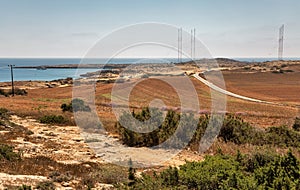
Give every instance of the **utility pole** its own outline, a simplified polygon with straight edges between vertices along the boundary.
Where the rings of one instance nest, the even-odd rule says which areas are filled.
[[[12,95],[13,97],[15,93],[14,92],[14,85],[13,72],[13,67],[16,65],[8,65],[9,68],[10,66],[11,74],[11,79],[12,91]]]

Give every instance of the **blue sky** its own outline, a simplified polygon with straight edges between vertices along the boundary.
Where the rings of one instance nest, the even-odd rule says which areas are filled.
[[[278,28],[285,23],[284,57],[300,57],[300,1],[296,0],[197,0],[92,0],[53,0],[49,1],[43,0],[0,0],[0,57],[82,57],[95,42],[112,31],[124,26],[144,22],[156,22],[169,24],[180,27],[188,31],[192,28],[196,28],[198,37],[206,46],[214,57],[277,57],[277,48]]]

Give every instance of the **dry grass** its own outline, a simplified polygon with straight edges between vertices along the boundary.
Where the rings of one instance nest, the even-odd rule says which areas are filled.
[[[76,179],[79,183],[74,187],[77,189],[86,189],[88,184],[85,184],[88,179],[91,184],[100,183],[109,183],[113,184],[123,181],[127,179],[127,168],[117,166],[108,164],[102,164],[90,162],[79,164],[67,164],[59,163],[51,159],[46,157],[38,156],[39,157],[27,158],[23,158],[22,160],[13,162],[5,160],[0,161],[1,172],[10,174],[15,175],[30,175],[53,176],[53,173],[58,173],[61,175],[68,176],[68,179]]]
[[[300,100],[298,94],[300,90],[299,79],[298,73],[273,74],[274,73],[257,73],[251,74],[232,71],[224,71],[224,78],[226,83],[227,89],[235,93],[251,97],[270,101],[281,102],[295,103],[299,104]],[[5,97],[0,97],[1,106],[10,110],[21,116],[29,116],[35,118],[39,118],[44,115],[56,114],[63,115],[72,121],[72,113],[63,113],[60,108],[61,104],[72,100],[72,87],[65,87],[63,88],[52,88],[34,89],[28,90],[28,96],[19,96],[7,98]],[[299,114],[297,109],[289,107],[268,105],[255,103],[239,100],[235,98],[227,97],[227,110],[232,113],[240,112],[245,113],[242,117],[247,121],[256,126],[260,126],[265,127],[275,125],[286,125],[290,126],[293,119]],[[157,79],[149,78],[137,84],[131,93],[130,100],[128,103],[131,109],[139,109],[142,107],[148,106],[153,99],[161,99],[168,107],[180,107],[180,100],[175,90],[168,84]],[[110,101],[110,94],[114,84],[105,84],[99,83],[95,94],[97,111],[101,121],[108,131],[113,131],[116,120],[115,116],[112,111]],[[201,110],[211,110],[210,89],[195,79],[191,78],[197,92]]]
[[[38,175],[44,175],[48,176],[54,172],[58,172],[63,175],[70,175],[75,179],[81,181],[76,187],[76,189],[86,189],[88,183],[100,182],[105,183],[116,182],[126,180],[127,174],[127,169],[116,166],[104,164],[87,162],[79,164],[64,164],[43,156],[24,158],[21,161],[11,162],[4,160],[0,160],[0,167],[2,172],[13,174]],[[299,73],[286,73],[282,74],[264,73],[257,73],[251,74],[232,71],[227,71],[223,73],[228,90],[238,94],[264,100],[278,102],[286,102],[290,104],[299,104],[300,100],[299,96],[300,88],[299,81],[300,77]],[[54,88],[30,89],[27,96],[4,97],[0,96],[1,107],[4,107],[18,115],[39,118],[44,115],[63,115],[73,121],[73,113],[63,113],[60,108],[61,104],[70,102],[72,98],[72,87],[66,87],[62,88]],[[284,125],[292,126],[294,119],[299,113],[298,109],[287,106],[279,106],[255,103],[227,97],[227,110],[231,113],[239,113],[242,118],[256,127],[264,127]],[[159,99],[163,101],[166,106],[175,108],[180,106],[180,100],[175,90],[168,84],[157,79],[150,78],[143,81],[136,85],[131,94],[129,104],[131,110],[138,110],[143,107],[148,106],[153,99]],[[106,130],[115,133],[114,127],[117,120],[112,110],[111,105],[110,94],[114,84],[106,84],[98,83],[96,93],[96,109],[99,117]],[[238,149],[243,153],[253,152],[259,149],[271,150],[280,154],[285,153],[287,149],[281,149],[267,146],[259,147],[245,144],[239,145],[217,141],[213,145],[207,152],[207,154],[214,154],[220,149],[226,154],[234,155]],[[21,126],[16,126],[10,131],[1,135],[0,143],[6,143],[11,144],[11,140],[15,139],[19,137],[25,138],[28,142],[35,142],[44,140],[30,136],[27,129]],[[210,93],[210,89],[195,79],[191,78],[197,92],[201,110],[210,110],[211,106]],[[88,126],[94,126],[98,124],[89,118],[93,117],[87,113],[81,113],[85,119],[81,122],[89,121]],[[53,148],[60,145],[50,141],[44,143],[45,148]],[[300,158],[300,152],[296,149],[292,151]]]

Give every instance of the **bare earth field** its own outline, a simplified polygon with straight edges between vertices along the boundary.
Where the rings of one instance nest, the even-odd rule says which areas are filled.
[[[265,73],[247,73],[229,72],[227,71],[223,73],[226,82],[227,90],[234,92],[238,94],[245,95],[256,98],[269,101],[279,102],[292,104],[299,105],[300,99],[299,93],[300,89],[299,72],[287,73],[281,74],[277,74],[269,72]]]

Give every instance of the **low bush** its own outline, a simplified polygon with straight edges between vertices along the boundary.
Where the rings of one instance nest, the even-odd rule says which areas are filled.
[[[277,127],[271,127],[266,130],[266,132],[261,139],[262,142],[257,145],[267,144],[270,144],[275,146],[284,147],[300,147],[300,134],[297,132],[285,126],[281,126]]]
[[[151,146],[155,146],[160,144],[166,141],[176,130],[178,126],[178,122],[180,118],[180,115],[173,111],[169,111],[167,112],[165,120],[163,120],[163,116],[162,112],[157,109],[152,109],[152,116],[153,120],[149,123],[145,122],[150,120],[150,116],[151,116],[149,108],[143,108],[141,112],[137,113],[133,112],[130,114],[126,113],[121,116],[120,121],[116,124],[120,135],[124,143],[129,146],[134,146],[138,147],[147,146],[147,147]],[[178,139],[174,138],[174,142],[169,142],[169,146],[175,147],[182,142]],[[149,131],[149,133],[143,133],[145,131]],[[130,126],[130,129],[126,128]],[[121,124],[126,125],[125,127]],[[138,130],[142,133],[137,132]],[[141,124],[140,122],[145,123]],[[134,118],[133,120],[130,118]]]
[[[20,96],[27,95],[28,94],[26,90],[24,89],[15,88],[14,90],[14,94],[17,95],[22,95]],[[10,95],[12,95],[12,90],[6,91],[2,89],[0,89],[0,95],[6,96],[6,97]]]
[[[6,96],[7,97],[8,96],[7,92],[6,92],[2,89],[0,89],[0,95]]]
[[[229,141],[239,144],[249,143],[254,136],[256,135],[257,131],[247,123],[238,117],[229,115],[229,116],[226,117],[223,122],[223,126],[222,126],[219,134],[219,138],[222,138],[225,142]]]
[[[61,108],[63,112],[67,111],[72,112],[79,112],[77,111],[90,112],[91,110],[91,108],[87,105],[85,105],[84,101],[80,99],[73,99],[70,104],[65,104],[65,103],[61,105]]]
[[[19,187],[18,186],[18,190],[32,190],[32,187],[31,186],[23,185]]]
[[[260,137],[259,132],[241,119],[235,116],[228,116],[224,118],[215,115],[212,121],[210,116],[201,116],[198,121],[195,119],[193,114],[183,114],[181,115],[171,110],[167,111],[164,121],[163,118],[163,114],[158,109],[154,109],[151,116],[156,119],[151,124],[154,130],[148,129],[149,125],[138,126],[141,125],[139,121],[145,122],[150,119],[150,112],[149,108],[144,108],[141,112],[137,113],[133,112],[130,114],[124,114],[120,117],[120,121],[116,125],[124,143],[129,146],[154,146],[162,143],[168,140],[168,146],[173,148],[182,147],[188,142],[191,147],[197,147],[201,139],[205,132],[208,137],[213,139],[217,136],[226,142],[233,142],[237,144],[252,143],[253,138]],[[152,132],[146,133],[138,133],[133,129],[137,129]],[[220,131],[215,127],[218,122],[222,122]],[[212,122],[212,128],[207,131],[207,128],[210,121]],[[130,129],[122,126],[122,124],[131,127]],[[192,128],[195,124],[198,128]],[[128,119],[133,117],[135,120]],[[173,139],[170,139],[171,135]],[[180,126],[179,121],[181,121]]]
[[[61,105],[61,108],[63,112],[69,111],[70,112],[74,111],[73,110],[71,102],[70,104],[68,104],[65,103]]]
[[[206,115],[200,117],[197,122],[192,114],[179,114],[174,111],[167,111],[164,121],[162,112],[155,108],[152,116],[155,118],[150,125],[138,123],[138,121],[144,122],[150,119],[150,112],[149,108],[144,108],[141,112],[137,113],[133,112],[131,114],[125,113],[120,117],[120,121],[115,123],[121,138],[125,145],[138,147],[147,146],[155,146],[163,143],[168,140],[166,145],[173,148],[179,147],[183,147],[185,142],[189,142],[189,145],[192,150],[199,148],[199,144],[205,132],[207,140],[217,137],[225,142],[231,142],[238,144],[266,145],[267,144],[285,148],[286,147],[300,147],[300,133],[294,130],[300,130],[300,121],[297,117],[292,130],[286,126],[272,127],[265,130],[252,127],[249,123],[245,122],[239,117],[231,115],[227,115],[224,119],[218,115],[213,117]],[[197,129],[193,129],[193,125],[198,122]],[[221,125],[220,131],[216,126]],[[181,121],[181,126],[179,126],[179,121]],[[211,124],[209,129],[208,127],[209,123]],[[121,125],[127,125],[125,127]],[[148,134],[147,131],[151,131]]]
[[[106,164],[100,167],[92,173],[89,173],[89,175],[85,175],[82,180],[83,184],[89,188],[93,188],[97,182],[98,183],[112,184],[114,185],[119,184],[128,180],[128,168],[124,167],[120,167],[116,165]]]
[[[10,161],[14,161],[22,159],[21,158],[21,157],[19,153],[14,152],[14,148],[11,146],[4,144],[0,144],[0,160],[3,159]]]
[[[241,159],[237,159],[241,165],[242,165],[244,170],[248,172],[253,172],[257,169],[261,167],[265,167],[268,164],[274,161],[280,157],[272,152],[266,151],[259,151],[257,152],[252,153],[254,154],[242,156],[243,158]],[[237,156],[239,155],[238,153]]]
[[[0,118],[0,126],[6,126],[6,123],[2,120]]]
[[[22,95],[23,96],[28,94],[26,90],[24,89],[15,88],[14,92],[15,90],[15,95]],[[11,90],[10,92],[9,90],[9,94],[12,94]]]
[[[0,119],[8,119],[9,115],[8,113],[9,111],[5,108],[0,108]]]
[[[300,131],[300,118],[296,117],[293,125],[293,129],[297,131]]]
[[[174,167],[170,167],[158,174],[148,175],[142,173],[141,178],[135,179],[135,183],[130,184],[126,183],[119,187],[122,189],[202,189],[206,190],[225,189],[254,189],[300,189],[300,167],[299,162],[293,154],[289,151],[286,155],[280,156],[266,153],[262,153],[249,155],[241,155],[239,160],[232,156],[224,155],[206,156],[204,161],[198,162],[188,162],[178,168]],[[254,161],[256,164],[254,169],[248,171],[247,165],[251,165]]]
[[[65,124],[67,121],[63,116],[59,115],[47,115],[45,116],[44,116],[39,119],[41,123],[48,124]]]
[[[141,78],[149,78],[149,75],[148,74],[145,74],[141,75]]]
[[[66,182],[72,180],[73,177],[68,173],[64,174],[59,173],[61,172],[55,171],[53,173],[52,171],[49,175],[49,176],[52,180],[53,182],[57,182],[61,183],[62,182]]]
[[[299,162],[295,156],[293,155],[291,151],[290,151],[284,156],[278,157],[278,158],[262,167],[257,168],[254,172],[254,178],[256,182],[256,186],[260,189],[300,189],[300,179],[299,181],[300,173],[300,167]]]
[[[55,190],[55,186],[53,182],[51,181],[46,181],[42,182],[41,181],[38,185],[37,183],[36,189],[41,190]]]

